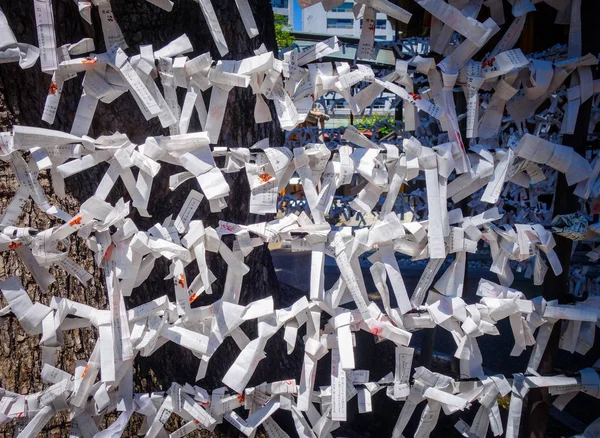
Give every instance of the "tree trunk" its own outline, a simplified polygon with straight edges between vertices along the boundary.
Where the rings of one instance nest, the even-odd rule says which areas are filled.
[[[546,275],[543,286],[543,298],[547,301],[558,300],[559,304],[563,304],[567,302],[569,291],[569,282],[573,241],[562,236],[555,236],[556,244],[555,251],[563,269],[562,275],[557,276],[550,270]],[[533,438],[541,438],[547,435],[548,419],[552,402],[548,388],[531,389],[528,395],[526,403],[527,423],[523,422],[522,428],[527,428],[522,436]],[[590,53],[597,56],[600,51],[600,38],[597,33],[595,19],[600,10],[597,2],[587,0],[581,4],[582,34],[582,55]],[[580,105],[574,133],[573,135],[564,135],[562,144],[573,147],[574,152],[586,157],[586,147],[592,107],[592,98]],[[575,186],[569,187],[565,176],[559,172],[555,195],[553,217],[574,213],[580,210],[579,199],[573,193]],[[541,375],[555,375],[555,362],[558,352],[562,321],[558,321],[554,326],[538,370]],[[594,77],[597,77],[597,71],[593,71]]]
[[[157,50],[184,33],[189,37],[195,50],[189,58],[210,50],[214,60],[220,58],[198,4],[190,0],[178,0],[170,13],[142,0],[112,0],[114,13],[129,46],[128,55],[139,54],[139,45],[151,44]],[[7,131],[17,124],[70,131],[81,92],[82,75],[65,83],[55,123],[50,126],[40,120],[51,77],[41,72],[39,63],[24,71],[16,64],[0,64],[0,130]],[[81,238],[73,237],[69,256],[95,276],[85,287],[59,269],[50,269],[56,281],[44,295],[14,251],[4,252],[0,261],[0,281],[17,274],[33,300],[48,304],[52,296],[64,297],[102,309],[109,308],[102,273],[93,261],[92,254]],[[39,338],[26,336],[16,320],[8,320],[0,333],[0,387],[23,394],[39,391],[44,387],[40,380],[41,360]],[[214,7],[229,47],[229,53],[224,59],[241,59],[252,55],[263,42],[269,50],[277,51],[271,6],[268,0],[250,0],[260,35],[249,40],[234,1],[213,1]],[[199,360],[188,351],[170,342],[149,358],[137,357],[134,366],[135,392],[166,390],[172,381],[194,383]],[[247,147],[268,136],[272,146],[281,146],[283,137],[272,107],[274,123],[255,125],[253,117],[255,99],[250,89],[234,88],[230,93],[219,145]],[[167,134],[156,118],[146,121],[129,92],[110,104],[99,103],[89,134],[92,138],[119,131],[126,134],[133,143],[143,143],[147,136]],[[190,189],[199,189],[193,179],[170,193],[168,186],[168,176],[182,169],[163,163],[160,174],[154,179],[149,209],[152,218],[143,218],[134,212],[132,216],[139,230],[146,230],[154,224],[179,211]],[[281,297],[267,245],[255,249],[245,261],[251,270],[244,278],[241,296],[241,304],[269,295],[274,295],[276,308],[287,305],[294,299]],[[97,7],[92,8],[93,28],[80,18],[76,4],[71,0],[55,0],[53,5],[58,46],[89,37],[94,38],[97,54],[105,51]],[[271,218],[249,214],[249,191],[245,173],[226,175],[231,188],[227,209],[218,214],[210,214],[207,202],[203,202],[195,218],[202,219],[207,226],[215,226],[220,219],[243,224],[263,221]],[[53,194],[50,177],[46,171],[41,172],[39,180],[51,202],[73,215],[79,210],[79,205],[93,194],[107,167],[105,163],[66,179],[67,198],[61,200]],[[88,360],[97,338],[96,329],[81,329],[64,333],[64,345],[58,353],[56,366],[72,374],[75,360]],[[38,45],[32,0],[18,1],[0,0],[0,6],[19,42]],[[174,301],[172,280],[162,280],[169,273],[165,259],[159,259],[151,275],[126,301],[128,308],[167,294]],[[250,384],[296,375],[285,358],[285,349],[267,345],[268,357],[259,366]],[[239,352],[234,343],[228,339],[211,359],[206,378],[197,383],[208,390],[222,386],[221,379]],[[29,200],[18,224],[43,230],[62,223],[40,210]],[[193,306],[210,304],[221,295],[227,266],[218,255],[209,254],[207,262],[218,279],[213,286],[213,297],[200,297]],[[16,179],[8,165],[0,161],[0,201],[4,211],[17,189]],[[54,417],[43,432],[44,436],[68,436],[68,415],[63,413]],[[120,180],[106,201],[113,203],[121,197],[129,199]],[[201,131],[198,119],[193,117],[189,132]],[[255,327],[243,325],[251,339],[256,336]],[[14,422],[1,429],[6,436],[14,430]],[[193,279],[195,266],[189,265],[187,273]],[[208,108],[210,90],[203,95]],[[185,91],[179,88],[180,106]]]

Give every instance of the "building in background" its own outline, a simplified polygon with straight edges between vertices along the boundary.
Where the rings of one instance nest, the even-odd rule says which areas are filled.
[[[302,31],[307,32],[331,35],[360,37],[362,20],[355,20],[352,8],[355,4],[354,2],[345,2],[329,11],[325,11],[321,3],[316,4],[302,10]],[[390,41],[394,39],[394,31],[385,14],[377,13],[376,20],[375,39],[381,41]]]
[[[341,95],[332,92],[325,96],[322,100],[326,107],[325,111],[329,118],[324,122],[324,127],[330,129],[348,126],[350,123],[350,117],[351,111],[348,104]],[[392,104],[397,100],[395,94],[385,91],[380,94],[380,95],[363,113],[362,115],[356,116],[355,120],[365,116],[377,115],[380,116],[394,116],[395,106]]]
[[[288,23],[293,26],[294,18],[294,8],[295,0],[271,0],[272,8],[274,14],[278,15],[282,15],[288,17]]]
[[[329,36],[335,35],[341,38],[341,42],[346,44],[343,49],[327,57],[327,61],[353,63],[361,31],[362,20],[355,20],[352,8],[356,3],[349,1],[345,2],[329,11],[325,11],[322,2],[301,10],[298,0],[271,0],[274,14],[282,15],[288,17],[288,22],[292,28],[292,34],[295,39],[294,46],[301,49],[322,41]],[[343,96],[332,91],[321,97],[317,102],[328,117],[324,121],[324,128],[335,128],[349,126],[351,111]],[[387,90],[382,92],[364,112],[355,118],[372,115],[385,116],[394,115],[397,96]],[[396,58],[392,48],[386,47],[377,51],[377,60],[361,60],[361,62],[369,64],[376,70],[390,71],[394,70]],[[375,39],[381,41],[394,41],[395,33],[385,14],[377,13],[376,20]]]
[[[305,9],[301,9],[297,0],[271,0],[271,2],[274,14],[282,15],[288,17],[288,21],[294,32],[306,32],[318,34],[360,37],[362,20],[355,20],[352,10],[355,2],[345,2],[330,11],[325,11],[321,2]],[[375,39],[381,41],[390,41],[394,39],[394,31],[385,14],[377,13],[376,20]]]

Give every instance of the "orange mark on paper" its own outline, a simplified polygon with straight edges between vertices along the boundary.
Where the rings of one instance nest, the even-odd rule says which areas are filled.
[[[112,251],[114,247],[114,245],[110,245],[112,246],[109,246],[104,256],[105,261],[106,260],[109,260],[112,253]]]
[[[58,89],[58,87],[56,83],[54,82],[52,82],[49,88],[49,93],[52,94],[56,94]]]
[[[97,62],[97,59],[94,58],[94,59],[88,57],[88,58],[82,60],[82,64],[93,64]]]
[[[82,217],[80,216],[79,216],[75,218],[70,222],[69,223],[70,226],[79,225],[81,225],[82,221]]]
[[[18,248],[22,246],[22,243],[12,242],[10,242],[8,246],[9,249],[14,249]]]
[[[185,288],[185,278],[184,274],[181,274],[179,280],[176,282],[183,288]]]
[[[230,232],[235,232],[235,228],[232,226],[228,225],[222,222],[221,227]]]
[[[238,394],[240,395],[237,395],[238,400],[241,404],[242,403],[245,401],[245,396],[243,394]]]
[[[260,182],[265,183],[269,181],[274,178],[274,177],[267,173],[263,173],[259,175],[259,178]]]
[[[409,95],[415,100],[422,100],[422,97],[419,95],[413,92],[410,92]]]
[[[81,378],[84,378],[88,370],[89,366],[89,364],[86,364],[86,365],[83,372],[81,376]]]
[[[482,62],[482,68],[488,67],[493,65],[495,61],[495,57],[494,57],[490,59]]]

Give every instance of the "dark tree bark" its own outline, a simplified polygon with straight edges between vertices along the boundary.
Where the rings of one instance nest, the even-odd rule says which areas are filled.
[[[166,12],[143,0],[112,0],[115,16],[130,47],[126,52],[130,55],[139,53],[139,45],[151,44],[157,50],[184,33],[189,37],[195,50],[189,58],[210,51],[214,59],[220,59],[198,4],[191,0],[177,0],[172,12]],[[0,130],[7,131],[18,124],[70,131],[81,92],[82,73],[65,83],[55,123],[50,126],[40,120],[51,76],[42,73],[39,62],[32,69],[23,70],[16,64],[0,64]],[[0,259],[0,281],[17,274],[33,300],[48,304],[51,296],[64,297],[106,310],[108,305],[102,272],[93,262],[92,253],[81,239],[73,237],[70,256],[95,276],[85,287],[59,269],[50,269],[57,280],[46,295],[42,293],[29,272],[12,251],[3,253]],[[26,337],[17,321],[8,320],[0,332],[0,386],[25,395],[43,389],[40,379],[41,357],[38,337]],[[229,47],[229,54],[222,58],[238,60],[250,56],[263,42],[269,50],[277,51],[271,6],[268,0],[250,0],[260,35],[251,40],[247,35],[233,0],[212,1]],[[137,357],[134,367],[136,392],[166,390],[173,381],[194,383],[199,360],[179,346],[169,343],[148,358]],[[268,136],[273,146],[280,146],[284,140],[272,107],[274,122],[256,125],[253,118],[255,98],[249,89],[234,88],[230,93],[219,145],[247,147]],[[133,143],[142,143],[147,136],[167,134],[156,118],[150,121],[145,120],[130,94],[126,93],[109,105],[100,102],[89,133],[91,137],[120,132],[127,134]],[[289,305],[295,298],[281,296],[267,245],[255,249],[245,260],[251,271],[244,277],[241,304],[269,295],[274,295],[276,307]],[[152,218],[133,217],[139,229],[145,230],[171,214],[177,214],[191,188],[198,189],[194,180],[186,182],[174,192],[168,190],[168,176],[183,169],[164,164],[154,181],[149,209]],[[80,18],[76,4],[71,0],[55,0],[53,7],[58,45],[74,43],[85,37],[94,38],[97,54],[105,50],[97,8],[93,8],[93,28]],[[204,220],[205,225],[215,226],[219,219],[245,224],[269,220],[269,217],[250,215],[248,207],[249,191],[244,172],[227,176],[231,191],[228,201],[229,207],[219,214],[210,214],[207,202],[203,203],[195,218]],[[81,203],[93,194],[107,166],[99,165],[92,169],[66,179],[67,199],[59,199],[52,193],[50,177],[44,170],[39,179],[51,202],[73,215],[77,212]],[[32,1],[0,0],[0,6],[19,42],[38,45]],[[97,339],[94,328],[65,332],[64,345],[58,353],[57,367],[73,373],[75,360],[87,360]],[[298,357],[288,361],[284,349],[277,348],[277,335],[267,347],[267,358],[259,366],[250,384],[300,375],[290,364],[302,362]],[[163,281],[169,269],[164,259],[159,259],[151,276],[127,301],[128,308],[167,294],[174,301],[172,281]],[[227,339],[211,360],[206,378],[197,383],[209,390],[223,385],[220,381],[240,350]],[[28,201],[18,225],[44,229],[61,223]],[[208,263],[217,278],[212,297],[202,296],[195,305],[206,305],[221,296],[227,266],[218,256],[208,253]],[[0,201],[4,210],[16,191],[16,179],[8,165],[0,162]],[[68,415],[55,415],[44,431],[44,436],[68,436]],[[107,200],[112,203],[121,197],[129,197],[119,181]],[[195,117],[188,132],[200,131],[200,126]],[[256,336],[255,327],[242,326],[251,338]],[[14,431],[14,423],[0,429],[6,435]],[[203,95],[208,108],[210,90]],[[197,274],[190,265],[188,272],[191,278]],[[180,106],[185,91],[179,88]]]
[[[568,302],[569,281],[573,242],[565,237],[556,235],[556,244],[555,251],[563,269],[562,274],[555,276],[552,271],[548,272],[544,280],[543,289],[543,296],[547,301],[556,300],[561,304]],[[522,428],[527,428],[521,435],[533,438],[541,438],[547,435],[548,421],[552,401],[548,388],[531,389],[528,395],[526,407],[527,417],[527,423],[523,422]],[[581,7],[582,31],[582,54],[592,53],[596,57],[600,51],[600,41],[596,29],[595,18],[600,11],[597,2],[583,1]],[[585,156],[592,105],[592,98],[580,105],[574,135],[564,135],[562,144],[573,147],[575,152]],[[573,195],[574,187],[569,187],[566,178],[563,174],[559,174],[555,195],[553,216],[569,214],[579,211],[580,207],[578,198]],[[550,375],[555,374],[555,362],[558,355],[562,320],[558,321],[554,326],[538,370],[541,375]],[[596,69],[594,77],[598,74]]]

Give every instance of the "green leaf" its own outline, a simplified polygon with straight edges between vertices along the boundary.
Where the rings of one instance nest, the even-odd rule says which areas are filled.
[[[283,15],[275,14],[274,16],[276,39],[279,50],[283,50],[293,44],[295,40],[294,36],[291,33],[291,28],[288,23],[288,18]]]

